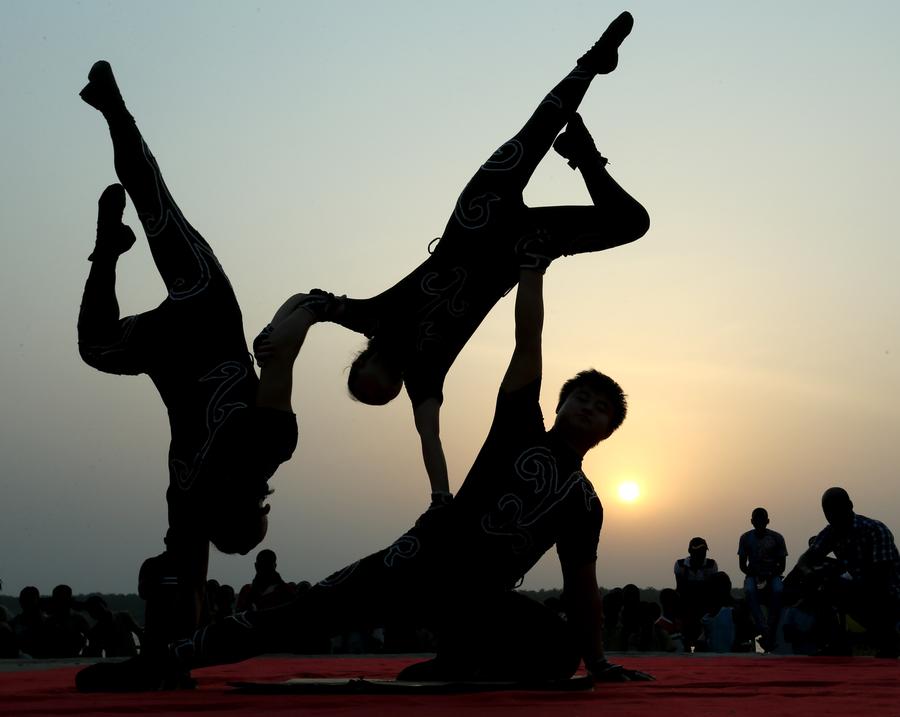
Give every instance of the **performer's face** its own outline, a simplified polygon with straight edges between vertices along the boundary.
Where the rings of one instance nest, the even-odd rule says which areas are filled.
[[[578,387],[568,396],[557,412],[555,427],[564,432],[578,437],[579,442],[586,442],[591,446],[609,436],[611,421],[611,405],[609,399],[603,394],[598,393],[586,387]]]
[[[402,381],[396,381],[377,352],[357,362],[357,369],[354,382],[351,388],[353,395],[360,401],[369,405],[384,405],[397,396],[402,388]]]

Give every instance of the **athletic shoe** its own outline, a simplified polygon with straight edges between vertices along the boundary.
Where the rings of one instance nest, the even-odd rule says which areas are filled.
[[[568,123],[565,131],[557,137],[553,144],[553,149],[564,158],[568,160],[568,164],[573,170],[588,160],[599,160],[601,168],[607,165],[608,160],[599,153],[591,136],[579,114],[575,113]]]
[[[131,228],[121,222],[125,206],[125,191],[121,184],[112,184],[104,190],[98,202],[97,236],[94,250],[88,258],[91,261],[100,256],[117,257],[130,249],[136,241],[135,236]]]
[[[80,97],[88,104],[104,113],[119,110],[125,111],[125,105],[114,77],[110,64],[104,60],[95,62],[88,74],[88,83],[79,93]]]
[[[577,64],[584,69],[597,74],[608,74],[616,68],[618,61],[618,48],[631,31],[633,27],[633,16],[627,12],[623,12],[612,22],[594,45],[578,60]]]

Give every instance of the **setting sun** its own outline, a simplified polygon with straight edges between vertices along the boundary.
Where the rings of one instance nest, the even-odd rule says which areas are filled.
[[[620,484],[618,488],[618,494],[620,499],[625,502],[635,502],[640,496],[640,489],[637,483],[633,481],[627,481]]]

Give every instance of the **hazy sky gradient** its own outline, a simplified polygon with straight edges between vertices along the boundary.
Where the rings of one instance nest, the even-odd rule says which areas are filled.
[[[637,19],[615,74],[595,80],[580,110],[617,179],[649,208],[653,228],[640,242],[613,251],[558,261],[546,275],[544,407],[549,422],[561,381],[589,365],[616,376],[630,397],[631,413],[620,431],[586,457],[585,469],[606,506],[597,577],[602,584],[670,585],[672,565],[693,535],[704,535],[721,566],[737,580],[737,541],[756,505],[764,505],[787,541],[790,566],[823,522],[818,498],[829,485],[845,485],[859,510],[900,531],[897,467],[900,463],[900,248],[895,196],[900,183],[899,3],[793,2],[420,2],[45,2],[4,0],[0,36],[0,228],[5,260],[0,264],[3,402],[0,417],[0,577],[8,594],[32,583],[46,593],[62,581],[81,591],[134,591],[139,563],[163,547],[168,428],[164,410],[149,380],[100,374],[79,362],[74,326],[93,239],[97,196],[115,177],[103,118],[76,97],[93,60],[107,58],[182,210],[216,249],[242,304],[249,339],[287,295],[316,286],[363,298],[386,288],[425,258],[428,241],[440,234],[461,188],[482,161],[521,126],[537,103],[623,8]],[[354,403],[345,395],[345,369],[360,340],[339,326],[314,327],[296,367],[295,407],[300,421],[300,447],[275,477],[269,538],[285,578],[313,580],[387,543],[407,528],[427,503],[427,487],[407,399],[377,409]],[[460,356],[446,381],[442,431],[454,488],[458,487],[482,442],[513,343],[512,296],[500,303]],[[124,314],[151,308],[165,295],[144,241],[119,264],[119,297]],[[531,205],[590,202],[579,176],[551,152],[525,192]],[[214,557],[210,575],[240,585],[252,575],[252,558]],[[551,554],[527,578],[525,587],[553,587],[562,581]],[[616,486],[626,478],[639,482],[645,498],[631,506],[617,501]],[[125,219],[140,229],[130,206]]]

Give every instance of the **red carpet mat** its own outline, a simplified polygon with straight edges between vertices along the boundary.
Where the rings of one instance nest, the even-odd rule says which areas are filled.
[[[409,658],[261,658],[234,665],[197,670],[198,689],[190,691],[136,694],[79,694],[74,690],[75,667],[44,670],[0,672],[0,716],[128,715],[300,715],[434,715],[448,717],[458,714],[527,717],[552,714],[564,717],[614,717],[655,715],[659,717],[809,717],[873,715],[880,717],[900,717],[900,662],[870,658],[710,657],[622,657],[621,663],[655,674],[657,682],[595,686],[594,692],[550,693],[524,691],[457,695],[359,695],[263,696],[236,694],[225,683],[235,680],[277,680],[295,678],[359,677],[390,678],[413,660]]]

